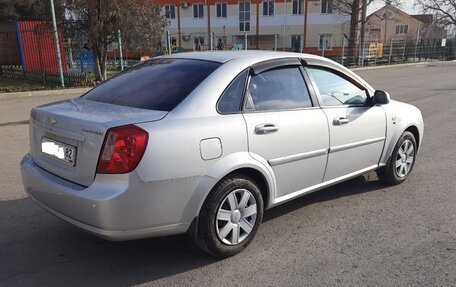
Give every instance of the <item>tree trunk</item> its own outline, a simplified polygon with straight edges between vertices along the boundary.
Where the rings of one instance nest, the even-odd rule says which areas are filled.
[[[353,65],[353,64],[357,63],[357,33],[359,24],[360,10],[360,0],[354,0],[353,3],[350,22],[350,35],[348,45],[348,61],[349,65]]]
[[[103,81],[103,73],[101,67],[101,56],[100,52],[98,48],[93,48],[93,52],[92,52],[95,58],[95,80],[98,81]]]
[[[104,49],[104,51],[102,53],[102,58],[101,65],[100,65],[103,77],[103,80],[107,80],[107,54],[106,50],[108,49]]]
[[[107,55],[106,48],[93,48],[93,53],[95,56],[96,64],[95,62],[96,70],[95,77],[96,81],[103,81],[107,79]]]

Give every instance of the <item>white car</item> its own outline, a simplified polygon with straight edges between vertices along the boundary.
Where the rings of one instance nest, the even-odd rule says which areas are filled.
[[[112,240],[122,240],[190,233],[204,250],[217,256],[231,256],[243,250],[252,240],[262,220],[264,210],[301,196],[371,171],[377,171],[380,179],[390,184],[399,184],[411,174],[423,136],[423,121],[420,111],[413,106],[391,100],[386,92],[377,91],[354,73],[335,62],[317,56],[292,53],[251,51],[232,52],[185,53],[154,58],[138,65],[105,82],[78,98],[37,107],[32,110],[30,124],[30,151],[20,163],[25,191],[48,211],[64,220],[98,236]]]

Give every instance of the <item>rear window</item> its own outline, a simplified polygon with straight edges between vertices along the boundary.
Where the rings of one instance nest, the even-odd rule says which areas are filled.
[[[153,59],[135,66],[123,72],[109,80],[101,84],[82,96],[85,99],[100,102],[130,107],[154,110],[169,111],[175,107],[186,97],[221,64],[208,61],[184,59]]]

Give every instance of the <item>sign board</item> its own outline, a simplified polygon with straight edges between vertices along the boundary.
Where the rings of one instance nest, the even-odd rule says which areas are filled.
[[[446,40],[448,40],[444,38],[443,40],[442,38],[441,46],[444,47],[446,46]]]
[[[233,44],[233,50],[243,50],[243,44]]]
[[[371,43],[369,46],[369,57],[376,58],[382,58],[383,56],[383,43]]]

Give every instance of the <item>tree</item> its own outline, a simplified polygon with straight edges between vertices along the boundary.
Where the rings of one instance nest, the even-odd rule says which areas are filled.
[[[441,24],[445,26],[456,26],[456,0],[417,0],[416,2],[423,8],[424,12],[433,12],[435,16],[435,20],[437,24]]]
[[[49,0],[0,0],[0,20],[41,20],[46,21],[51,20],[50,5]],[[56,13],[59,15],[63,15],[63,10],[60,4],[56,2]]]
[[[348,63],[352,64],[356,63],[356,56],[357,38],[360,24],[362,20],[362,9],[363,9],[362,5],[363,1],[361,0],[336,0],[334,7],[335,10],[342,14],[350,16],[350,29],[348,43]],[[368,0],[367,5],[373,2],[373,0]],[[367,6],[364,8],[367,9]]]
[[[129,1],[122,2],[126,7],[122,9],[129,9],[129,17],[121,17],[121,27],[134,27],[134,29],[123,30],[125,31],[122,36],[122,40],[125,44],[126,47],[139,51],[142,53],[146,53],[153,49],[157,49],[161,46],[163,30],[165,29],[168,23],[166,19],[159,16],[159,7],[155,5],[151,6],[150,4],[151,0],[136,0],[137,5],[131,6],[124,3]],[[140,23],[138,23],[138,19],[142,19]],[[145,9],[143,8],[149,6],[150,7]]]
[[[338,11],[340,14],[350,16],[350,29],[348,43],[348,63],[353,64],[357,63],[357,54],[358,36],[363,22],[363,11],[367,11],[368,6],[376,0],[334,0],[334,10]],[[401,6],[402,0],[382,0],[380,1],[386,4],[393,4],[397,6]],[[364,1],[367,4],[364,8]]]
[[[65,0],[64,2],[69,16],[66,22],[68,30],[74,33],[82,33],[87,42],[87,47],[92,51],[95,58],[96,76],[96,80],[105,80],[107,72],[107,54],[108,46],[117,41],[118,30],[123,31],[122,36],[130,48],[146,50],[153,49],[161,44],[161,34],[167,23],[163,16],[160,16],[159,7],[150,0]]]

